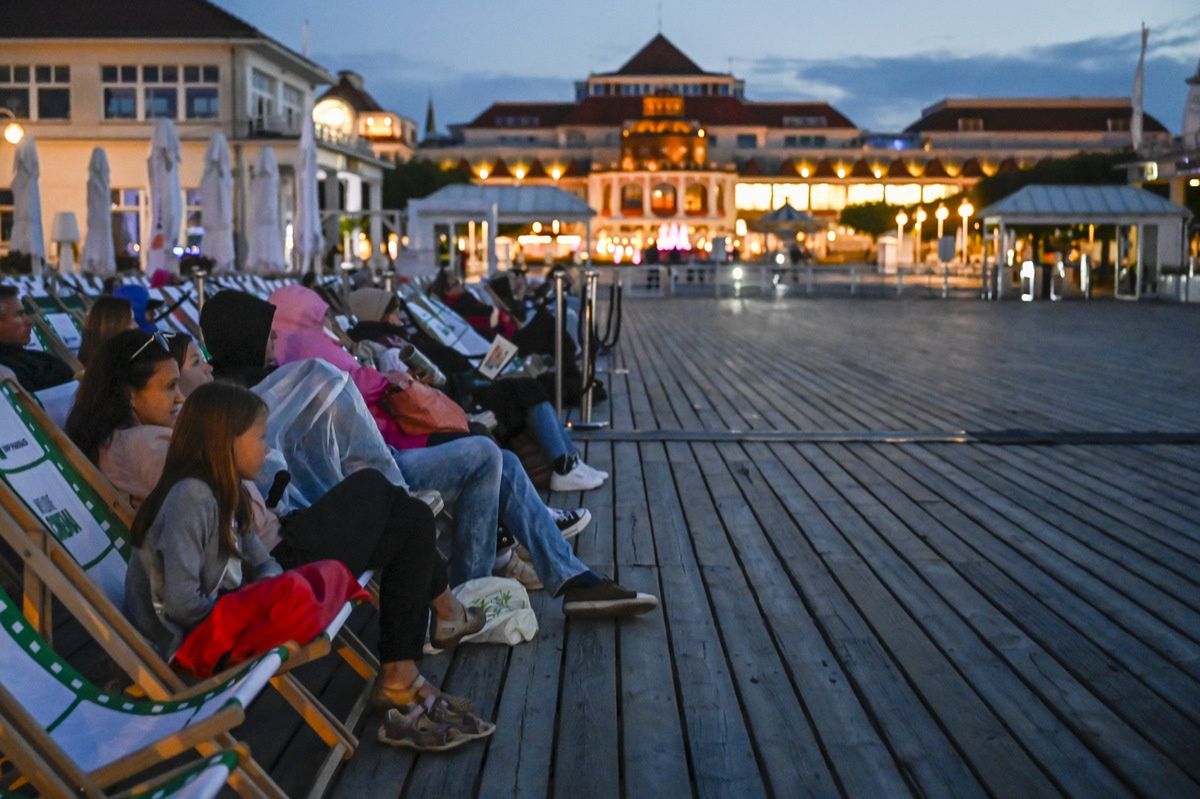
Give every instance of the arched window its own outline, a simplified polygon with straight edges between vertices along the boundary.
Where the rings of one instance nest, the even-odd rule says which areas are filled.
[[[686,188],[684,202],[684,209],[686,214],[690,216],[708,216],[708,192],[707,187],[702,184],[697,183],[693,183]]]
[[[637,183],[626,183],[621,190],[621,210],[623,215],[641,215],[643,212],[643,193],[641,185]]]
[[[654,214],[661,217],[675,216],[677,207],[677,192],[673,185],[666,183],[655,185],[651,192],[651,209]]]

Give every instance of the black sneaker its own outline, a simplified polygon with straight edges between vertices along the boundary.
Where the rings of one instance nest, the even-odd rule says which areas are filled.
[[[587,527],[592,517],[590,511],[585,508],[580,508],[569,510],[548,507],[547,509],[564,538],[569,540]]]
[[[601,582],[580,588],[568,587],[563,593],[563,610],[565,615],[573,617],[616,617],[640,615],[655,609],[659,603],[655,596],[626,589],[610,579],[606,579]]]

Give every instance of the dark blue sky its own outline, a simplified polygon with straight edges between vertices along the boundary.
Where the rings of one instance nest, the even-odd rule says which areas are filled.
[[[1002,2],[948,4],[932,0],[799,3],[794,0],[662,0],[662,31],[706,70],[733,72],[746,80],[749,99],[817,99],[831,102],[863,128],[895,130],[918,118],[921,108],[946,96],[1129,96],[1136,62],[1140,21],[1151,27],[1146,80],[1146,109],[1175,132],[1180,127],[1186,77],[1194,73],[1200,56],[1200,11],[1195,0],[1009,0]],[[420,0],[404,3],[366,0],[216,0],[221,5],[289,46],[301,49],[303,20],[310,21],[311,56],[332,70],[351,68],[362,73],[372,94],[389,108],[423,122],[426,98],[432,93],[440,126],[470,120],[494,100],[571,100],[573,82],[591,71],[614,70],[656,33],[659,13],[656,0],[606,0],[594,3],[536,0]]]

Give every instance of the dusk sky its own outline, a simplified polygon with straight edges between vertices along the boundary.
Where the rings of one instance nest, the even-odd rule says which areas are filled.
[[[1195,72],[1200,56],[1200,17],[1195,0],[1099,0],[1060,2],[1041,0],[948,4],[931,0],[799,3],[794,0],[749,0],[739,3],[711,0],[662,0],[662,32],[707,71],[732,71],[746,81],[749,100],[826,100],[863,128],[895,131],[918,118],[921,108],[947,96],[1129,96],[1137,58],[1139,24],[1144,21],[1151,29],[1146,71],[1146,111],[1178,133],[1186,89],[1183,80]],[[384,106],[423,122],[426,99],[433,96],[439,127],[470,120],[495,100],[573,100],[573,82],[592,72],[615,70],[657,32],[659,12],[656,0],[608,0],[591,4],[543,0],[446,0],[409,3],[360,0],[217,0],[220,5],[291,47],[301,50],[304,19],[309,21],[312,57],[332,71],[351,68],[364,75],[367,88]]]

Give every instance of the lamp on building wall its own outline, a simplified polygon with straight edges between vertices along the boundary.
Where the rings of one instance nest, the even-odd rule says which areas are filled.
[[[940,204],[934,213],[938,224],[937,234],[939,241],[943,237],[944,231],[944,223],[949,215],[949,210],[944,204]]]
[[[964,199],[958,209],[958,213],[962,219],[963,240],[962,244],[963,260],[963,264],[967,265],[968,249],[968,232],[969,234],[968,220],[975,210],[969,200]]]
[[[898,262],[903,248],[903,242],[904,238],[903,234],[904,228],[908,221],[908,215],[902,210],[898,212],[895,218],[898,233],[896,254]]]
[[[15,145],[19,144],[24,136],[24,128],[17,120],[15,113],[11,110],[4,107],[0,107],[0,119],[8,118],[9,122],[4,126],[3,135],[5,140],[9,143]]]

